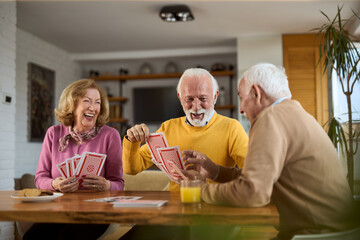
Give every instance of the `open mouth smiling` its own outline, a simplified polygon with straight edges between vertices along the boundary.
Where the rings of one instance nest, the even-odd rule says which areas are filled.
[[[192,118],[195,119],[201,119],[204,115],[204,113],[198,114],[191,113]]]
[[[95,115],[94,114],[90,114],[86,113],[84,115],[87,120],[91,121]]]

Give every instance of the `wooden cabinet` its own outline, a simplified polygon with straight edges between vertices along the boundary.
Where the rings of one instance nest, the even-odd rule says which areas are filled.
[[[296,35],[283,35],[283,52],[284,66],[288,77],[290,89],[292,93],[292,98],[299,101],[306,111],[313,115],[322,126],[328,121],[329,112],[328,105],[328,86],[327,73],[322,70],[323,63],[319,61],[319,52],[320,38],[316,38],[316,34],[300,34]]]
[[[130,75],[106,75],[102,76],[92,77],[91,78],[99,82],[106,81],[116,81],[120,82],[120,93],[122,93],[123,84],[127,82],[127,81],[140,80],[168,79],[175,78],[179,79],[183,73],[163,73],[161,74],[152,74]],[[228,104],[220,106],[216,105],[214,109],[221,110],[226,110],[226,109],[230,110],[231,116],[232,117],[235,107],[233,104],[233,88],[232,90],[233,82],[233,78],[235,74],[234,71],[215,71],[210,73],[215,77],[222,76],[229,77],[229,88],[228,92],[230,100]],[[111,106],[118,106],[119,110],[114,111],[119,111],[120,115],[110,113],[110,123],[125,123],[128,121],[122,114],[122,107],[123,103],[127,102],[129,100],[127,98],[120,96],[116,97],[109,97],[110,107],[113,110],[118,109]]]

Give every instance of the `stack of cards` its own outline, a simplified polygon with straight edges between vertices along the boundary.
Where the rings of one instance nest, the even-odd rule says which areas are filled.
[[[143,207],[160,207],[167,203],[169,201],[165,200],[120,200],[122,199],[111,202],[112,203],[114,207],[138,207],[136,208]]]
[[[77,155],[71,158],[67,159],[63,162],[62,162],[56,165],[61,175],[65,178],[71,177],[72,176],[77,175],[81,176],[91,174],[99,175],[105,162],[106,156],[105,154],[94,153],[90,152],[84,152],[81,156]]]
[[[180,151],[179,146],[169,147],[163,132],[156,133],[150,134],[149,139],[146,143],[150,151],[152,156],[152,160],[157,167],[167,174],[168,177],[173,181],[175,176],[175,178],[187,178],[182,174],[181,170],[185,170],[185,165]]]

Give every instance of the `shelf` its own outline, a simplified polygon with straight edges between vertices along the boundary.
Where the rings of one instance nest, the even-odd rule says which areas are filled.
[[[231,110],[235,109],[235,106],[233,105],[218,105],[220,106],[215,105],[215,109],[218,110],[227,109],[231,109]]]
[[[160,74],[150,74],[130,75],[109,75],[94,77],[88,77],[97,81],[125,81],[129,80],[150,79],[155,79],[176,78],[180,78],[182,74],[183,73],[164,73]],[[209,72],[214,76],[234,76],[234,71],[213,71]]]
[[[122,118],[110,118],[109,121],[111,123],[125,123],[129,120]]]
[[[89,78],[93,79],[96,81],[115,81],[120,82],[120,93],[122,93],[122,87],[125,82],[131,80],[143,80],[160,79],[164,79],[164,80],[168,79],[175,78],[179,79],[183,73],[160,73],[158,74],[149,74],[127,75],[112,75],[94,76]],[[230,83],[230,87],[232,82],[235,75],[235,71],[211,71],[212,76],[216,77],[218,76],[225,77],[229,77]],[[128,98],[122,97],[108,97],[109,102],[117,102],[120,107],[123,103],[128,101]],[[232,116],[235,106],[231,104],[225,105],[215,106],[215,110],[230,110],[231,116]],[[119,118],[110,118],[109,123],[127,123],[129,119]],[[111,116],[122,116],[122,106],[120,110],[116,110],[115,113]],[[230,99],[232,99],[231,93],[230,91]],[[113,107],[117,105],[112,104]],[[113,113],[115,112],[113,108]]]
[[[108,97],[108,101],[111,102],[124,102],[128,101],[128,99],[124,97]]]

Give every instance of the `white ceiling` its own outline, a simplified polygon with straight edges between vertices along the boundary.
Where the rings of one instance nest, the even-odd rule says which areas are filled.
[[[245,1],[241,0],[223,1],[191,1],[187,0],[179,1],[117,1],[36,1],[17,1],[17,21],[18,27],[73,54],[82,54],[158,50],[203,48],[208,47],[235,47],[237,38],[255,35],[295,33],[304,33],[326,22],[326,18],[319,11],[325,12],[331,19],[335,16],[338,6],[344,5],[342,13],[344,17],[350,16],[353,10],[360,14],[360,0],[334,1],[315,0],[289,1]],[[159,11],[164,5],[187,4],[191,9],[196,20],[189,22],[166,23],[159,18]],[[353,31],[360,35],[360,26],[357,22],[353,27]]]

